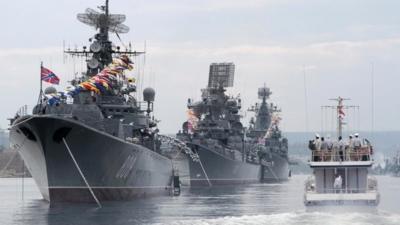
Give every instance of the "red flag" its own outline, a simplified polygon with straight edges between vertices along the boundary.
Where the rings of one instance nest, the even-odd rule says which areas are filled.
[[[339,106],[339,107],[338,111],[339,115],[340,118],[344,118],[345,114],[344,109],[343,111],[343,106]]]
[[[48,69],[44,67],[41,67],[41,80],[49,83],[56,84],[58,85],[60,80],[55,74],[55,73]]]

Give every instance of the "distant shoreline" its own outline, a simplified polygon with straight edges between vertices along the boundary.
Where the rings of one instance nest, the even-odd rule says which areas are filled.
[[[0,152],[0,178],[14,178],[31,177],[31,176],[19,154],[15,151],[8,149],[7,149]]]

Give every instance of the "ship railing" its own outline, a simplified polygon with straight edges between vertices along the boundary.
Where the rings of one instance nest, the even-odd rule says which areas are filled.
[[[17,109],[16,116],[19,117],[25,116],[29,114],[28,111],[28,106],[26,105],[21,106],[18,110]]]
[[[312,152],[312,156],[311,161],[314,162],[330,162],[351,161],[368,161],[372,160],[371,148],[368,146],[359,148],[355,149],[351,149],[349,148],[342,150],[335,149],[329,150],[313,150]]]

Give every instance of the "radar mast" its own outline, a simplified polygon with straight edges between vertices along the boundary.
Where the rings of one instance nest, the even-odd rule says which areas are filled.
[[[130,43],[123,51],[119,46],[115,47],[109,39],[109,32],[115,33],[119,37],[119,33],[128,33],[130,28],[122,23],[126,20],[126,16],[122,14],[109,14],[109,0],[106,0],[104,5],[98,7],[100,12],[90,8],[87,8],[84,13],[77,14],[77,19],[81,22],[87,25],[95,28],[98,33],[94,35],[94,37],[89,39],[90,43],[89,50],[85,45],[81,50],[69,48],[63,52],[69,54],[72,56],[85,57],[87,64],[87,76],[92,76],[98,73],[106,66],[112,62],[113,57],[120,55],[136,56],[146,53],[142,52],[132,51]]]

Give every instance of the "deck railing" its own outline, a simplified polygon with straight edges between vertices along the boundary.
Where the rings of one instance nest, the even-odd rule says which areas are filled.
[[[24,105],[20,107],[16,113],[16,116],[24,116],[28,115],[28,106],[26,105]]]
[[[336,149],[328,150],[313,150],[312,153],[311,161],[314,162],[327,162],[334,161],[332,162],[343,161],[369,161],[372,159],[371,156],[372,155],[370,146],[364,146],[366,147],[362,147],[355,149],[348,148],[343,150]]]

